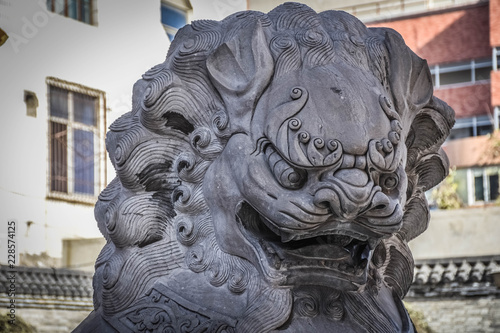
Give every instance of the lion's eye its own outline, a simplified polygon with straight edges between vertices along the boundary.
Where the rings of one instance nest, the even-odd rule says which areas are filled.
[[[394,189],[398,186],[399,182],[399,178],[397,174],[395,173],[385,173],[380,175],[380,179],[379,183],[382,188],[388,191],[390,191]]]
[[[288,189],[297,189],[301,188],[304,184],[307,178],[307,173],[306,171],[292,166],[281,157],[271,145],[268,145],[265,149],[265,154],[270,167],[276,179],[280,185]]]

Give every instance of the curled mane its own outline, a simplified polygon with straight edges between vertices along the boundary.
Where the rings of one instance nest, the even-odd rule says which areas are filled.
[[[375,253],[382,282],[388,284],[401,298],[406,294],[413,277],[413,261],[406,243],[424,231],[430,218],[424,192],[439,183],[447,174],[448,160],[440,148],[453,124],[453,112],[450,107],[432,95],[432,84],[426,63],[407,48],[400,35],[391,29],[369,28],[344,12],[329,11],[318,14],[306,6],[286,3],[267,14],[250,11],[235,14],[220,22],[206,20],[194,22],[178,31],[164,62],[147,71],[134,87],[132,111],[119,118],[111,126],[105,142],[117,176],[100,195],[94,212],[98,225],[107,242],[96,263],[94,303],[107,315],[113,315],[127,308],[149,289],[154,282],[180,268],[203,274],[208,282],[215,287],[227,288],[234,293],[250,292],[252,298],[264,297],[251,293],[259,289],[250,282],[260,273],[249,261],[226,253],[219,248],[213,226],[211,213],[205,201],[202,186],[206,171],[222,152],[229,138],[241,129],[232,110],[226,109],[224,93],[215,86],[207,65],[208,58],[220,48],[256,27],[263,32],[273,63],[273,74],[263,86],[267,86],[274,78],[302,68],[340,63],[349,64],[374,75],[392,98],[403,128],[401,136],[405,141],[408,154],[405,168],[408,176],[405,213],[401,230],[389,239],[385,240]],[[249,308],[241,327],[250,327],[256,332],[280,326],[283,315],[272,304],[261,308]],[[268,303],[277,300],[291,307],[291,296],[288,290],[282,289],[268,293]],[[250,320],[264,314],[271,318],[255,328]],[[359,296],[347,295],[346,300]],[[360,321],[368,320],[360,314]]]

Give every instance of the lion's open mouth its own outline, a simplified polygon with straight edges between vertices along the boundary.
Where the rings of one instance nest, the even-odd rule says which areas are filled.
[[[251,206],[247,202],[242,202],[236,215],[248,240],[266,256],[269,266],[288,275],[287,279],[289,283],[316,284],[335,284],[331,279],[341,280],[359,285],[364,284],[366,280],[368,268],[372,253],[378,241],[369,238],[365,235],[341,230],[332,230],[327,233],[316,234],[312,233],[306,238],[284,242],[270,224]]]

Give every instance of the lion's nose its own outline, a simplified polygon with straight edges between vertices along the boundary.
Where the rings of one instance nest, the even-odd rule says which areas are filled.
[[[337,170],[334,174],[325,175],[321,180],[323,185],[318,189],[314,195],[314,204],[322,208],[328,208],[336,215],[344,220],[352,220],[361,215],[368,215],[374,217],[381,217],[390,215],[394,208],[390,198],[382,192],[380,186],[376,186],[365,171],[358,169],[352,168]]]
[[[377,192],[373,197],[370,207],[365,211],[365,214],[369,214],[371,216],[379,216],[381,217],[389,215],[392,212],[393,208],[393,203],[389,198],[389,197],[382,192]]]
[[[328,208],[339,217],[346,220],[351,220],[356,217],[370,205],[369,195],[370,197],[370,191],[357,189],[357,192],[364,192],[357,195],[351,196],[345,192],[354,192],[347,189],[336,186],[334,187],[319,189],[315,194],[314,199],[314,204],[323,208]]]
[[[343,219],[350,220],[354,218],[364,211],[370,206],[374,193],[373,189],[375,185],[369,179],[368,175],[363,171],[358,169],[337,170],[334,174],[325,174],[321,180],[322,186],[318,189],[314,195],[314,204],[323,208],[330,208],[332,212]]]

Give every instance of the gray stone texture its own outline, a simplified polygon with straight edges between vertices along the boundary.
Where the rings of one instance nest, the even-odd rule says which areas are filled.
[[[287,3],[266,14],[250,11],[234,14],[222,21],[196,21],[180,30],[172,43],[165,62],[150,69],[134,86],[133,109],[112,124],[105,143],[118,177],[101,193],[95,209],[96,220],[107,242],[97,260],[94,281],[94,311],[75,331],[123,332],[149,330],[228,332],[312,331],[373,332],[414,332],[401,300],[413,281],[413,260],[407,243],[426,229],[429,218],[424,192],[439,183],[448,172],[448,161],[440,147],[454,122],[453,109],[433,96],[431,76],[426,62],[410,51],[399,34],[390,29],[365,27],[359,20],[343,12],[329,11],[318,14],[302,4]]]

